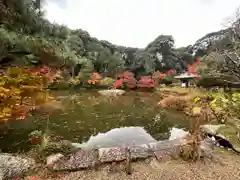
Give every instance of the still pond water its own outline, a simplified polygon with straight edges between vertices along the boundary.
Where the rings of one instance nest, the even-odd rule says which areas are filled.
[[[110,97],[100,96],[97,92],[91,91],[83,92],[57,91],[52,93],[54,97],[62,101],[62,109],[52,112],[48,120],[42,116],[35,115],[24,121],[12,121],[4,125],[0,131],[0,149],[4,152],[12,152],[27,151],[31,147],[28,140],[30,132],[37,130],[46,131],[46,129],[55,135],[60,136],[67,140],[77,143],[87,142],[91,136],[95,136],[99,133],[109,133],[112,144],[110,145],[117,145],[112,141],[119,141],[117,144],[121,143],[121,137],[125,136],[135,139],[140,139],[139,136],[141,133],[141,127],[155,139],[158,140],[167,139],[169,135],[169,130],[173,127],[187,127],[188,123],[188,117],[176,112],[167,111],[157,107],[157,103],[160,99],[160,95],[153,93],[133,92],[129,92],[122,96],[116,97]],[[118,136],[111,137],[112,132],[118,132]],[[103,135],[100,139],[101,141],[106,139]],[[130,127],[132,128],[121,128],[123,127]]]

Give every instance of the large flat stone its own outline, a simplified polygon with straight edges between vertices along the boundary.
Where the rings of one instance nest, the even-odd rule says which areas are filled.
[[[95,166],[95,165],[98,161],[98,151],[95,150],[89,151],[81,149],[67,156],[62,157],[55,162],[54,163],[51,168],[53,169],[51,170],[59,171],[64,170],[73,171],[81,169],[90,168]]]
[[[11,179],[18,177],[25,173],[29,170],[34,169],[36,166],[35,162],[33,159],[25,157],[12,155],[11,154],[3,153],[1,154],[0,155],[0,180]]]
[[[180,154],[181,149],[182,145],[180,146],[179,144],[177,147],[177,145],[173,147],[172,147],[162,150],[158,150],[154,151],[155,156],[158,161],[164,162],[164,161],[172,159],[172,157]]]
[[[105,162],[122,161],[126,159],[126,152],[125,148],[119,147],[114,147],[112,148],[100,148],[99,151],[99,161],[103,163]]]
[[[224,124],[216,125],[208,124],[204,124],[206,125],[201,125],[201,127],[200,127],[202,131],[210,134],[215,135],[220,128],[226,126]]]
[[[53,162],[51,166],[49,166],[52,170],[59,171],[63,170],[70,171],[87,168],[93,168],[96,164],[101,163],[112,162],[123,161],[127,159],[126,147],[113,147],[109,148],[101,148],[97,150],[86,150],[80,149],[75,152],[70,154],[66,156],[61,157],[61,155],[55,158],[50,157],[49,159]],[[142,158],[147,158],[155,155],[158,160],[162,161],[169,158],[173,154],[179,153],[180,147],[186,145],[188,142],[182,139],[176,139],[170,140],[165,141],[155,142],[147,144],[138,145],[134,146],[130,146],[130,157],[132,160]]]
[[[168,149],[175,148],[175,147],[184,145],[188,143],[187,140],[183,139],[176,139],[172,140],[161,141],[154,143],[150,143],[149,145],[149,149],[153,151],[159,151]]]
[[[113,96],[122,95],[126,92],[124,90],[118,89],[111,89],[107,90],[102,90],[98,91],[99,94],[105,96]]]
[[[134,146],[130,148],[131,155],[131,159],[143,159],[153,156],[153,151],[148,147],[150,146],[144,145],[140,146]]]

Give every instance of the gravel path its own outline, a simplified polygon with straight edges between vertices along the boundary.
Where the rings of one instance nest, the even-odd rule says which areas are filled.
[[[97,171],[90,170],[88,171],[83,171],[73,172],[66,175],[62,177],[54,178],[60,180],[221,180],[240,180],[240,156],[224,153],[219,156],[220,163],[207,160],[195,163],[186,162],[178,160],[174,160],[163,163],[159,163],[156,159],[141,162],[133,163],[133,175],[127,175],[124,170],[124,164],[115,165],[114,171],[110,171],[110,165],[106,166]]]

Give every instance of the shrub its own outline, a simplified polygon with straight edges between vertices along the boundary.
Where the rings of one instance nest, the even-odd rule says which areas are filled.
[[[99,84],[100,83],[100,79],[103,77],[98,73],[92,73],[91,77],[90,78],[92,79],[88,80],[88,84],[93,85]]]
[[[116,81],[114,87],[117,88],[119,87],[124,88],[128,88],[132,89],[137,87],[137,80],[135,78],[133,73],[128,71],[125,72],[121,75],[119,76],[119,80]]]
[[[226,117],[235,118],[235,119],[239,121],[234,121],[236,122],[234,123],[239,123],[240,117],[240,93],[238,92],[230,93],[230,94],[218,92],[219,93],[212,94],[214,100],[210,102],[210,105],[213,110],[219,118],[224,119],[226,119]]]
[[[138,82],[138,87],[143,88],[155,88],[156,84],[156,81],[149,76],[141,76],[140,80]]]
[[[73,77],[69,79],[68,82],[68,83],[72,85],[76,85],[81,83],[81,81],[79,77]]]
[[[167,75],[171,77],[172,77],[176,75],[176,70],[174,69],[170,69],[169,71],[168,69]]]
[[[167,75],[158,71],[157,71],[153,73],[152,76],[153,79],[158,82],[159,81],[160,81],[165,78],[167,77]]]
[[[228,81],[231,82],[236,82],[238,81],[238,79],[232,76],[224,75],[225,76],[218,77],[206,76],[202,76],[197,82],[197,86],[203,87],[203,88],[220,87],[231,87],[233,88],[238,86],[236,85],[235,87],[234,84],[235,83],[231,84],[233,83],[228,83]]]
[[[72,145],[71,142],[65,141],[66,140],[62,140],[57,142],[52,142],[50,141],[46,143],[42,142],[37,150],[37,155],[40,160],[45,160],[46,157],[50,155],[60,153],[65,155],[71,153],[75,149]]]
[[[198,81],[197,82],[197,86],[200,86],[206,88],[217,86],[223,87],[223,86],[227,85],[221,78],[209,77],[203,77]]]
[[[58,81],[51,83],[48,87],[48,89],[55,90],[59,90],[68,89],[71,85],[75,86],[73,85],[78,85],[76,84],[71,84],[71,83],[61,80],[59,81]]]
[[[55,140],[55,137],[45,134],[47,133],[43,133],[40,131],[34,131],[33,133],[29,134],[30,139],[29,140],[36,146],[30,152],[32,157],[41,162],[44,162],[49,155],[60,153],[64,155],[66,155],[72,152],[76,149],[69,141],[58,139]],[[36,141],[31,141],[33,140],[38,140]],[[37,137],[36,135],[37,132]]]
[[[48,77],[49,68],[45,67],[37,71],[25,68],[26,69],[20,68],[15,67],[13,68],[9,68],[5,74],[0,77],[0,120],[7,120],[11,118],[21,119],[25,119],[27,116],[29,111],[32,107],[37,106],[44,103],[48,100],[48,93],[45,89],[51,78],[52,77]]]
[[[159,71],[154,72],[152,76],[153,79],[158,83],[168,85],[168,84],[172,84],[173,82],[173,77],[176,73],[176,70],[172,69],[170,70],[169,70],[167,74],[159,72]]]
[[[100,85],[108,86],[112,86],[113,85],[115,80],[114,79],[109,77],[106,77],[101,80],[100,81]]]
[[[179,111],[184,112],[186,108],[190,106],[189,102],[189,98],[184,96],[183,97],[169,96],[165,98],[158,103],[159,106],[163,108],[167,108],[172,109]]]
[[[115,81],[113,85],[114,90],[116,88],[126,88],[124,86],[123,79],[119,79]]]
[[[161,82],[158,83],[168,85],[173,83],[173,78],[169,76],[167,76],[163,79],[159,81]]]

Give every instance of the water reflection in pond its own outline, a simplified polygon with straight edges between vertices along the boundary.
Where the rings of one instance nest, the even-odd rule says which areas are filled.
[[[177,125],[184,127],[188,124],[187,117],[178,113],[162,110],[158,107],[156,105],[159,100],[159,95],[152,93],[143,93],[131,92],[127,93],[123,96],[115,97],[106,97],[98,95],[96,92],[80,92],[58,91],[53,93],[53,95],[62,101],[62,106],[61,110],[52,113],[48,121],[42,117],[35,115],[24,121],[19,121],[9,122],[7,125],[8,129],[4,128],[5,132],[1,130],[0,148],[4,151],[28,150],[30,147],[28,141],[28,134],[35,130],[40,130],[45,131],[47,127],[53,134],[61,136],[65,139],[75,142],[80,143],[88,141],[89,138],[99,133],[104,133],[112,129],[122,127],[143,127],[153,138],[149,136],[147,140],[162,139],[168,138],[168,133],[170,128]],[[146,139],[141,139],[140,133],[134,133],[136,141],[145,141]],[[116,135],[111,143],[119,139]],[[129,130],[130,136],[136,131]],[[120,140],[124,140],[123,136]],[[118,144],[123,142],[118,141]]]
[[[98,147],[97,148],[115,147],[119,147],[123,146],[124,147],[134,145],[148,144],[149,143],[156,142],[156,140],[141,127],[123,127],[121,128],[116,128],[109,131],[105,133],[100,133],[95,136],[91,136],[87,142],[80,144],[75,144],[77,147],[91,149]]]

